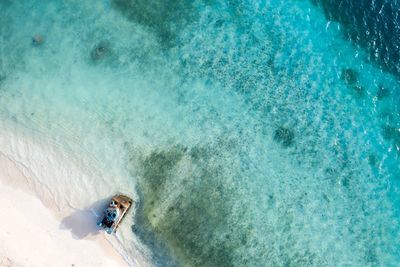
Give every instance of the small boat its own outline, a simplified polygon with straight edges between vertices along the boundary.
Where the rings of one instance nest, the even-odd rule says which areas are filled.
[[[120,224],[122,220],[132,205],[133,200],[125,195],[120,194],[114,196],[108,206],[104,212],[102,220],[97,224],[109,234],[111,234],[116,231]]]

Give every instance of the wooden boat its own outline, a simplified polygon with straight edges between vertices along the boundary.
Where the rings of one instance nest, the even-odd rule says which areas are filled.
[[[116,231],[124,217],[132,205],[133,204],[133,200],[127,196],[120,194],[114,196],[111,200],[108,206],[104,212],[102,220],[97,224],[109,234],[111,234]]]

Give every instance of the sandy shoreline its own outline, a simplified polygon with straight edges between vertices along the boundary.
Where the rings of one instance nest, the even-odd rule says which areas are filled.
[[[60,199],[60,195],[54,195],[46,183],[52,177],[66,182],[60,186],[68,191],[66,178],[77,177],[84,180],[84,173],[80,174],[79,170],[56,156],[54,151],[44,148],[27,137],[1,127],[0,136],[0,209],[2,213],[0,224],[0,267],[17,266],[140,266],[149,266],[126,255],[123,248],[115,236],[105,236],[104,232],[99,232],[96,223],[98,219],[95,213],[101,213],[98,207],[89,202],[89,206],[85,204],[85,199],[73,206]]]
[[[103,233],[97,231],[95,224],[95,215],[81,211],[77,217],[76,212],[61,221],[30,191],[29,180],[10,159],[0,153],[0,209],[3,215],[0,221],[0,241],[0,266],[118,266],[130,266],[103,237]],[[91,234],[83,236],[85,232]]]

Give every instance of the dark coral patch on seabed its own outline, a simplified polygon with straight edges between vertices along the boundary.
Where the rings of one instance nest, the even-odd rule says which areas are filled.
[[[277,142],[281,144],[282,146],[286,148],[291,146],[294,142],[295,135],[293,130],[291,129],[280,126],[275,130],[273,139]]]
[[[344,69],[343,68],[341,75],[341,79],[347,84],[353,86],[357,84],[359,79],[359,73],[356,71],[352,69],[348,68]]]
[[[341,74],[341,78],[350,89],[358,96],[363,96],[365,92],[365,88],[364,87],[360,85],[359,78],[359,73],[356,71],[350,68],[346,68],[344,69],[343,69]]]
[[[168,47],[173,45],[174,41],[177,36],[179,31],[184,28],[185,24],[196,19],[196,13],[192,1],[184,1],[176,0],[170,1],[148,0],[111,0],[114,7],[122,12],[127,18],[151,29],[158,36],[160,41],[164,46]]]
[[[227,186],[221,172],[221,166],[215,165],[216,157],[222,157],[225,152],[219,147],[198,147],[188,148],[177,145],[167,150],[155,151],[141,159],[138,167],[141,177],[139,186],[142,202],[137,213],[136,224],[133,230],[155,253],[155,262],[162,262],[162,266],[234,266],[233,249],[243,243],[243,236],[238,228],[234,234],[228,226],[233,206],[234,193]],[[182,164],[186,165],[192,170],[185,174],[180,173],[178,167]],[[171,186],[175,188],[174,192],[179,193],[171,196],[168,190]],[[165,211],[161,214],[156,211],[161,205]],[[182,187],[180,192],[177,187]]]
[[[109,42],[105,41],[101,41],[93,47],[90,53],[90,56],[91,60],[96,61],[98,61],[104,58],[110,54],[111,52],[111,46]]]

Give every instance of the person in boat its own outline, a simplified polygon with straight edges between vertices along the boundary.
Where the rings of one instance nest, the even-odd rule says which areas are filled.
[[[130,198],[124,195],[117,195],[112,198],[112,199],[110,203],[104,213],[104,215],[102,219],[98,224],[98,226],[102,227],[106,232],[110,234],[113,232],[115,232],[126,213],[132,204],[134,202]]]

